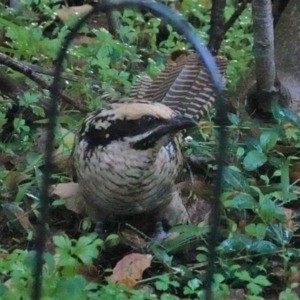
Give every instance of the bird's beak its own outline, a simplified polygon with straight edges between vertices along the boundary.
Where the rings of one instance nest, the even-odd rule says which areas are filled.
[[[197,125],[197,123],[192,119],[188,117],[180,115],[176,115],[176,116],[169,120],[164,124],[162,124],[156,128],[147,136],[142,140],[138,141],[140,142],[135,143],[133,147],[138,149],[142,149],[144,150],[152,147],[156,144],[157,146],[162,145],[168,140],[163,139],[169,135],[172,135],[182,130],[194,127],[198,126]]]
[[[166,125],[167,130],[171,133],[180,131],[181,130],[190,128],[198,126],[197,125],[197,123],[192,119],[188,117],[181,115],[177,115],[171,119],[169,125]]]
[[[169,122],[165,124],[159,126],[147,139],[152,138],[152,139],[157,141],[161,139],[161,138],[165,136],[174,134],[182,130],[194,127],[198,126],[197,125],[197,123],[192,119],[188,117],[180,115],[176,115],[176,116],[169,120]]]

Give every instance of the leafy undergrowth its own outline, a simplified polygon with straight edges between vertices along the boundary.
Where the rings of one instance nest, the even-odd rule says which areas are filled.
[[[77,185],[73,182],[71,154],[75,136],[83,114],[62,102],[56,128],[56,143],[54,151],[55,171],[52,177],[52,202],[49,208],[48,228],[43,278],[43,299],[205,299],[205,273],[207,268],[209,220],[216,167],[214,161],[218,138],[212,117],[202,121],[192,140],[186,142],[186,154],[191,158],[195,179],[192,187],[193,196],[188,203],[188,209],[194,225],[177,226],[169,230],[170,236],[159,243],[150,237],[154,227],[142,228],[140,220],[119,224],[113,224],[106,239],[102,240],[98,238],[88,217],[84,214],[81,201],[77,197]],[[274,124],[262,124],[255,120],[244,120],[237,114],[228,114],[229,150],[224,177],[224,192],[222,196],[222,222],[217,230],[219,234],[219,243],[215,265],[214,299],[299,299],[299,251],[298,226],[299,136],[300,120],[295,112],[274,107]],[[0,96],[0,198],[2,206],[0,213],[1,250],[0,255],[1,299],[30,299],[33,280],[35,231],[39,221],[39,193],[43,171],[42,157],[45,146],[44,126],[47,121],[42,103],[46,103],[50,92],[12,70],[2,68],[27,91],[18,95],[18,105],[12,97]],[[83,103],[91,110],[104,104],[100,91],[126,95],[137,74],[145,73],[156,76],[171,53],[186,46],[183,38],[160,20],[133,10],[127,10],[117,15],[123,22],[118,35],[123,42],[114,38],[104,29],[90,29],[91,23],[86,26],[69,52],[69,56],[65,63],[65,75],[68,79],[64,81],[63,89],[76,100]],[[54,13],[59,7],[48,7],[45,1],[39,7],[47,21],[30,20],[32,15],[16,17],[9,9],[1,9],[0,28],[3,38],[0,49],[14,59],[51,69],[58,49],[67,31],[67,25],[53,26]],[[245,73],[251,58],[252,35],[249,8],[227,34],[220,52],[228,58],[228,90],[233,92],[241,75]],[[210,15],[208,8],[193,0],[183,2],[183,11],[197,22],[202,37],[206,40]],[[181,182],[179,186],[187,195],[192,186]],[[233,13],[234,7],[230,3],[226,11],[226,19]],[[90,30],[94,34],[86,36]]]

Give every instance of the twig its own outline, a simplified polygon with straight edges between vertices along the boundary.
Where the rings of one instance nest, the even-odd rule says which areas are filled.
[[[34,72],[40,74],[51,76],[53,77],[54,75],[54,70],[48,70],[40,66],[32,64],[25,62],[18,62],[29,68]],[[80,76],[78,76],[71,74],[66,73],[62,73],[60,77],[61,78],[65,80],[76,82],[78,82],[81,80]],[[99,82],[91,78],[86,78],[85,80],[89,83],[93,85],[99,85]],[[103,93],[105,92],[101,90],[100,92],[104,92]]]
[[[2,64],[9,67],[14,70],[21,73],[29,78],[33,81],[35,82],[44,89],[48,89],[49,91],[50,85],[49,83],[38,76],[36,72],[34,71],[29,67],[17,61],[2,53],[0,53],[0,64]],[[66,103],[77,109],[82,112],[86,112],[88,111],[86,107],[86,106],[71,98],[71,97],[60,91],[59,94],[60,98]]]
[[[243,2],[239,5],[238,9],[237,9],[226,23],[225,23],[223,31],[224,36],[227,32],[233,25],[240,16],[245,9],[247,5],[247,0],[243,0]]]

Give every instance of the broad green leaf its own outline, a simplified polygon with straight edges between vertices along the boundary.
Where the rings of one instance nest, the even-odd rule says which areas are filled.
[[[201,254],[197,254],[196,258],[198,262],[202,263],[203,262],[207,261],[207,255]]]
[[[232,201],[229,207],[239,209],[239,210],[246,209],[254,209],[258,204],[251,195],[245,194],[240,194],[236,196],[235,196]]]
[[[267,276],[259,275],[253,279],[253,282],[259,285],[264,286],[270,286],[271,284],[271,282],[265,277]]]
[[[276,219],[283,222],[285,221],[285,216],[280,206],[276,205],[272,200],[266,197],[264,197],[264,198],[260,200],[260,205],[258,213],[259,215],[265,223],[269,223],[275,220]]]
[[[250,276],[248,271],[244,270],[242,271],[237,271],[235,272],[235,276],[239,279],[243,281],[248,281],[248,282],[252,281],[252,280],[251,276]]]
[[[236,153],[238,157],[242,157],[245,153],[245,149],[241,147],[240,146],[237,150],[237,153]]]
[[[248,193],[250,193],[251,189],[247,180],[241,173],[229,167],[225,168],[224,169],[224,174],[223,178],[227,185],[229,185],[231,188],[232,189],[243,192]]]
[[[219,248],[222,253],[227,253],[238,252],[250,248],[252,244],[252,239],[249,237],[245,235],[241,234],[237,234],[232,237],[232,238],[224,240],[220,245]]]
[[[248,225],[245,228],[246,233],[258,239],[262,239],[264,238],[266,233],[267,227],[265,224],[261,223],[260,223],[256,225],[252,223]]]
[[[260,152],[256,150],[250,150],[246,155],[243,162],[246,170],[251,171],[255,170],[263,165],[267,160],[267,156],[263,153]]]
[[[228,117],[230,121],[233,125],[239,125],[240,121],[240,119],[236,114],[228,113]]]
[[[270,237],[276,242],[282,245],[282,246],[286,245],[291,241],[292,235],[291,231],[284,227],[280,224],[272,224],[267,227],[267,233],[269,237]]]
[[[251,282],[247,284],[247,288],[255,295],[257,295],[262,292],[263,288],[262,290],[262,287],[257,284],[253,282]],[[258,297],[257,299],[259,299]]]
[[[260,143],[262,147],[262,149],[266,152],[270,151],[276,144],[276,143],[278,139],[278,135],[276,132],[272,131],[266,131],[268,132],[263,132],[260,137]]]
[[[273,254],[275,253],[277,249],[276,245],[268,241],[262,240],[261,241],[257,241],[253,243],[250,249],[250,252],[255,253],[262,255]]]
[[[56,235],[58,236],[54,236],[53,239],[54,244],[60,248],[69,251],[71,250],[71,241],[68,237],[61,235]]]
[[[82,276],[76,275],[76,276],[69,278],[64,278],[62,277],[60,281],[58,283],[56,289],[56,296],[60,299],[64,299],[61,297],[66,297],[66,299],[71,299],[75,296],[75,299],[83,299],[84,295],[83,292],[86,285],[86,281]]]
[[[246,143],[248,151],[249,150],[256,150],[260,152],[264,151],[263,150],[259,141],[259,140],[253,138],[249,138]]]

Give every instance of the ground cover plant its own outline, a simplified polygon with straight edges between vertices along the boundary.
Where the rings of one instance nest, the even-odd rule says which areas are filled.
[[[170,227],[170,238],[162,242],[157,242],[131,224],[118,224],[104,240],[100,239],[94,231],[91,221],[83,212],[81,200],[76,198],[76,187],[73,176],[71,155],[79,125],[86,113],[99,107],[107,101],[106,92],[116,96],[129,94],[130,88],[140,74],[156,77],[174,53],[189,49],[184,39],[162,20],[142,11],[127,9],[114,14],[119,23],[115,33],[110,32],[106,15],[99,15],[85,26],[70,49],[68,59],[64,62],[63,85],[64,96],[60,104],[59,115],[55,130],[55,146],[54,152],[55,171],[52,177],[52,201],[49,211],[46,251],[44,255],[42,299],[205,299],[205,274],[207,263],[207,240],[216,169],[215,158],[218,139],[213,110],[201,121],[196,132],[191,132],[193,139],[187,139],[184,144],[186,156],[198,164],[193,165],[194,181],[192,185],[181,182],[183,193],[193,192],[189,200],[189,212],[194,224]],[[229,152],[224,179],[225,191],[222,196],[222,219],[219,229],[219,242],[213,288],[213,299],[299,299],[299,247],[298,232],[299,130],[300,122],[297,112],[274,105],[272,109],[273,123],[268,123],[246,117],[237,110],[228,112]],[[56,53],[79,10],[44,1],[27,1],[23,3],[22,12],[0,4],[0,53],[7,61],[20,62],[19,69],[3,64],[0,68],[1,91],[0,96],[0,199],[1,203],[0,218],[1,241],[0,246],[0,299],[30,299],[32,292],[35,231],[39,221],[39,202],[45,143],[46,108],[49,97],[49,83]],[[229,100],[236,91],[239,78],[248,74],[253,60],[252,49],[253,35],[251,13],[251,5],[246,8],[226,34],[219,53],[228,59],[226,93]],[[211,5],[210,1],[187,0],[174,4],[193,24],[203,39],[208,43]],[[235,1],[227,1],[224,18],[229,19],[237,7]],[[34,76],[26,76],[26,68],[30,68]]]

